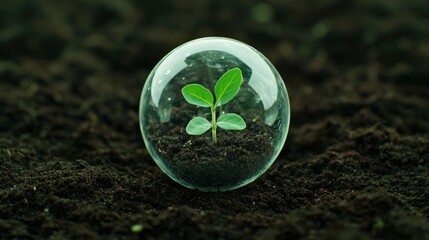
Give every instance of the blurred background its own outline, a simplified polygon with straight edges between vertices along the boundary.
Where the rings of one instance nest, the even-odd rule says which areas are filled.
[[[397,99],[406,99],[413,96],[424,98],[428,96],[427,89],[420,86],[427,86],[429,50],[429,6],[425,0],[396,1],[385,0],[381,1],[362,0],[350,1],[333,0],[313,1],[197,1],[131,1],[102,0],[68,1],[35,1],[18,0],[0,2],[0,83],[3,106],[0,118],[0,130],[6,132],[12,128],[25,135],[29,133],[43,137],[49,135],[55,139],[55,129],[64,129],[64,136],[58,136],[61,140],[82,121],[98,121],[121,131],[127,130],[134,136],[138,121],[137,116],[138,98],[145,79],[152,68],[165,54],[186,41],[205,36],[223,36],[237,39],[253,46],[269,58],[278,69],[288,87],[292,106],[292,125],[300,126],[303,121],[324,117],[314,109],[322,109],[322,115],[334,112],[338,115],[348,116],[359,110],[356,106],[364,104],[372,106],[383,121],[403,132],[416,132],[428,130],[418,119],[425,106],[420,105],[412,112],[404,108],[394,109]],[[48,106],[68,108],[65,112]],[[123,127],[123,122],[130,123],[129,127]],[[406,124],[408,117],[413,124]]]
[[[423,0],[399,1],[373,1],[369,0],[351,1],[330,0],[316,1],[215,1],[126,1],[104,0],[76,1],[32,1],[18,0],[0,2],[0,49],[2,61],[12,64],[35,58],[45,61],[66,61],[79,69],[96,72],[107,71],[131,74],[150,69],[168,52],[180,44],[199,37],[212,36],[223,36],[238,39],[255,47],[271,59],[284,74],[287,79],[292,79],[288,74],[306,75],[306,80],[319,81],[343,67],[358,65],[367,67],[371,66],[383,71],[382,77],[388,81],[405,75],[420,79],[425,77],[423,60],[427,60],[428,48],[427,38],[429,33],[428,23],[429,13],[427,2]]]
[[[426,0],[394,1],[387,0],[379,1],[364,0],[348,1],[334,0],[312,1],[253,1],[191,1],[131,1],[102,0],[68,1],[35,1],[18,0],[0,2],[0,78],[3,97],[18,85],[28,93],[26,101],[26,106],[16,106],[16,101],[12,101],[1,117],[0,128],[4,130],[14,124],[23,124],[5,119],[4,113],[14,115],[9,117],[16,120],[28,117],[15,114],[21,110],[31,115],[31,110],[48,101],[65,101],[71,97],[83,100],[89,95],[106,98],[114,92],[136,107],[140,90],[148,73],[165,54],[186,41],[205,36],[223,36],[237,39],[255,47],[270,59],[282,75],[290,92],[293,109],[311,114],[312,105],[318,103],[317,96],[342,95],[348,101],[361,101],[359,94],[372,95],[377,91],[390,92],[384,84],[426,84],[429,50],[429,7]],[[35,120],[39,127],[26,130],[36,131],[50,128]],[[319,87],[326,81],[336,82],[320,92]],[[410,95],[421,89],[417,87],[405,92]],[[349,87],[337,86],[343,83]],[[356,88],[361,88],[358,95]]]

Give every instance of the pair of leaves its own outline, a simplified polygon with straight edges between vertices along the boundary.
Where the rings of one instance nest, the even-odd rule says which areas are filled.
[[[220,105],[226,104],[234,98],[238,92],[242,83],[242,74],[240,68],[235,68],[230,70],[223,74],[216,84],[215,89],[216,102],[214,102],[214,98],[210,90],[199,84],[190,84],[186,86],[182,89],[182,93],[187,102],[191,104],[203,107],[216,107]]]
[[[230,114],[225,114],[220,116],[217,120],[216,125],[223,129],[228,130],[242,130],[246,128],[246,124],[242,118],[238,115],[237,114],[229,113]],[[191,135],[201,135],[212,127],[212,124],[206,119],[202,117],[194,117],[188,124],[186,128],[186,132]]]
[[[228,103],[237,95],[242,83],[242,74],[240,68],[234,68],[223,74],[217,82],[214,90],[216,98],[216,103],[210,90],[199,84],[190,84],[182,88],[182,93],[186,101],[187,101],[191,104],[203,107],[210,107],[211,109],[212,115],[214,115],[218,106]],[[198,135],[202,134],[211,128],[215,136],[216,133],[216,125],[226,130],[242,130],[246,128],[246,124],[240,116],[236,114],[223,114],[219,118],[211,124],[207,119],[200,117],[196,117],[189,122],[186,128],[186,132],[191,135]]]

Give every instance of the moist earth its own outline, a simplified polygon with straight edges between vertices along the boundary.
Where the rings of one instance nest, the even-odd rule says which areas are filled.
[[[33,1],[17,0],[0,2],[0,239],[420,239],[429,239],[429,72],[427,65],[429,58],[429,8],[425,0],[401,1],[346,1],[334,0],[312,1],[226,1]],[[205,193],[184,188],[167,177],[156,165],[145,148],[139,130],[138,108],[141,89],[151,69],[169,51],[184,42],[203,36],[224,36],[238,39],[255,47],[271,60],[285,80],[291,102],[291,124],[287,141],[277,160],[264,175],[248,186],[233,191],[218,193]]]
[[[162,126],[163,124],[151,127],[153,133],[149,137],[150,141],[153,145],[154,149],[160,155],[160,160],[176,178],[192,189],[215,192],[222,191],[237,187],[252,179],[266,169],[267,165],[271,163],[271,159],[274,153],[272,139],[271,129],[258,122],[247,123],[246,129],[239,131],[225,131],[221,129],[217,129],[217,142],[215,145],[211,138],[211,131],[199,136],[190,136],[186,134],[185,129],[186,123],[170,124],[166,126]]]

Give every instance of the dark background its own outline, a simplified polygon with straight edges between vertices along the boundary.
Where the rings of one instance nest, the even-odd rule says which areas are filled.
[[[45,239],[83,238],[215,239],[429,239],[429,8],[426,0],[396,1],[344,1],[340,0],[304,1],[130,1],[104,0],[70,1],[21,1],[0,1],[0,239],[24,238]],[[292,114],[290,131],[284,150],[269,171],[250,185],[238,190],[224,193],[202,193],[186,189],[176,184],[158,169],[144,148],[138,125],[138,106],[141,89],[149,72],[160,59],[172,49],[189,40],[205,36],[223,36],[237,39],[255,47],[270,59],[282,75],[289,92]],[[143,229],[137,232],[130,229],[137,224]]]

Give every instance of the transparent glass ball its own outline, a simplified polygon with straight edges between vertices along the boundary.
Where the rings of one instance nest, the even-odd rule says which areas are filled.
[[[193,40],[178,47],[166,55],[155,67],[149,75],[143,88],[140,101],[140,127],[147,150],[161,170],[178,183],[186,187],[203,191],[226,191],[241,187],[253,181],[265,172],[273,163],[284,145],[288,131],[290,118],[290,108],[287,90],[281,77],[273,65],[259,52],[252,47],[236,40],[218,37],[210,37]],[[200,135],[188,135],[185,130],[189,121],[197,116],[212,121],[210,108],[197,106],[189,104],[182,95],[181,88],[192,83],[200,84],[209,89],[213,94],[216,83],[223,74],[232,68],[239,68],[242,73],[242,84],[236,96],[231,101],[216,108],[217,117],[227,113],[234,113],[240,115],[246,123],[246,128],[240,131],[217,129],[217,143],[213,142],[212,134],[210,130]]]

